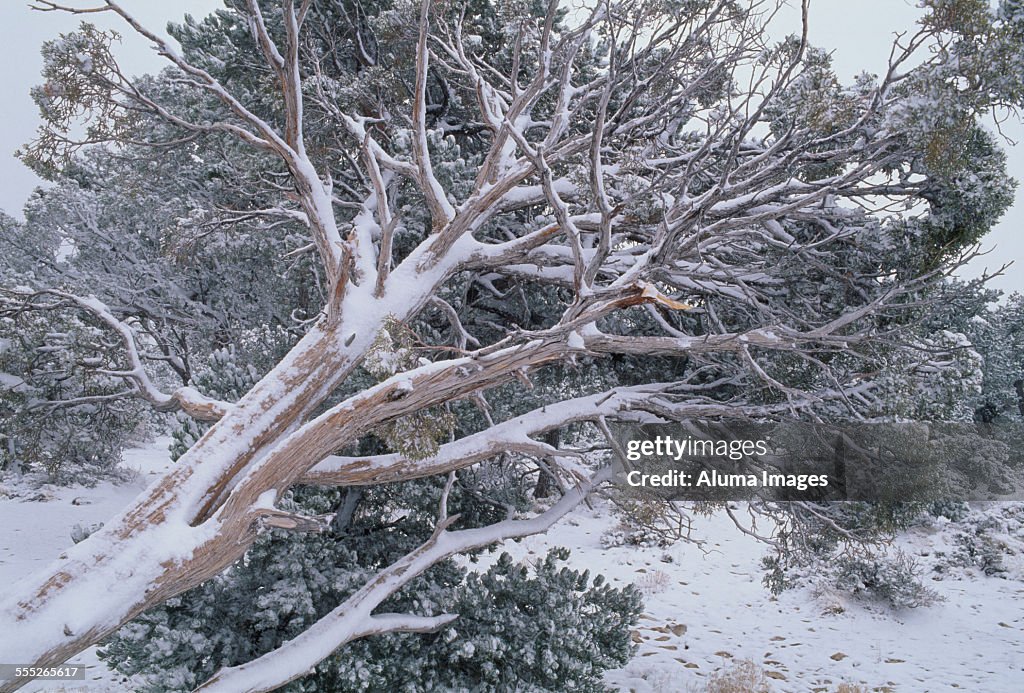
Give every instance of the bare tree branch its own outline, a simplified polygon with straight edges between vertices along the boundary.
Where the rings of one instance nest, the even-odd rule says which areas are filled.
[[[235,405],[205,397],[195,389],[187,386],[178,388],[169,394],[162,392],[152,381],[146,371],[139,351],[135,332],[128,324],[115,317],[103,303],[94,297],[82,297],[54,289],[45,289],[31,292],[7,292],[20,304],[16,309],[52,309],[64,306],[70,306],[84,311],[117,333],[123,344],[130,368],[119,370],[113,370],[96,368],[96,372],[129,381],[135,386],[129,393],[134,393],[151,403],[155,410],[165,412],[181,410],[193,418],[204,421],[217,421]],[[47,406],[67,406],[99,400],[95,398],[77,398],[47,404]],[[60,303],[39,307],[34,303],[34,299],[43,296],[50,296],[60,299]],[[115,396],[107,395],[104,399],[120,398],[128,393],[122,393]]]

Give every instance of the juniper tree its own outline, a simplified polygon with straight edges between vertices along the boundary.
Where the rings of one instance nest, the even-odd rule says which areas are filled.
[[[977,0],[929,0],[920,29],[898,40],[884,74],[841,85],[824,52],[808,46],[804,32],[775,45],[766,37],[774,3],[708,0],[602,2],[571,16],[556,3],[383,4],[370,13],[342,1],[232,2],[212,18],[175,29],[181,50],[146,29],[115,1],[68,7],[40,0],[42,10],[115,13],[171,63],[163,76],[131,79],[110,55],[111,36],[88,27],[47,47],[46,84],[37,91],[44,125],[24,157],[42,171],[59,172],[78,149],[70,128],[77,113],[91,114],[88,139],[135,147],[141,142],[229,165],[215,177],[231,190],[206,201],[186,230],[240,215],[266,222],[256,235],[272,237],[281,222],[301,227],[321,304],[290,351],[235,403],[207,397],[186,384],[163,382],[149,365],[152,346],[137,324],[97,299],[44,283],[6,291],[5,312],[76,309],[120,344],[120,365],[97,368],[158,408],[216,422],[168,472],[123,513],[7,598],[1,648],[11,660],[49,664],[65,660],[145,610],[221,574],[269,528],[313,529],[325,521],[279,508],[295,484],[349,488],[449,474],[506,454],[543,459],[567,481],[560,501],[538,515],[461,528],[441,501],[435,528],[423,543],[384,566],[310,627],[253,661],[219,670],[199,690],[269,690],[294,680],[337,649],[361,637],[395,631],[434,631],[454,623],[455,612],[374,613],[421,573],[454,554],[546,529],[606,477],[579,450],[554,448],[541,440],[551,430],[575,427],[599,438],[612,420],[645,422],[707,417],[806,415],[870,416],[885,408],[881,364],[920,365],[924,335],[913,332],[938,295],[936,286],[1009,203],[1010,191],[996,141],[979,123],[991,109],[1021,103],[1021,15],[1012,1],[996,13]],[[359,440],[445,406],[466,414],[428,454],[359,451]],[[446,326],[423,334],[420,354],[378,382],[359,384],[357,371],[390,326],[424,324],[430,311]],[[548,369],[610,363],[593,382],[544,389],[530,411],[500,410],[487,402],[498,391],[510,402]]]

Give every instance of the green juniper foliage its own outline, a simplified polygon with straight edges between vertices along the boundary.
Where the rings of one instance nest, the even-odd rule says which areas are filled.
[[[308,675],[284,688],[291,692],[515,690],[556,691],[602,691],[601,672],[627,663],[634,649],[629,633],[641,610],[640,596],[634,588],[613,589],[600,578],[564,567],[570,551],[557,548],[534,564],[518,564],[504,553],[487,568],[471,573],[451,559],[436,565],[382,605],[381,611],[459,614],[457,619],[434,634],[391,634],[359,640],[337,651]],[[223,666],[244,663],[303,631],[384,567],[427,538],[433,529],[440,486],[431,480],[342,492],[298,488],[284,507],[311,513],[340,510],[328,532],[306,535],[273,531],[263,535],[242,560],[222,575],[142,615],[117,633],[101,650],[101,657],[122,673],[141,675],[143,693],[190,690]],[[460,525],[485,524],[504,512],[457,484],[451,498],[451,510],[461,514]]]

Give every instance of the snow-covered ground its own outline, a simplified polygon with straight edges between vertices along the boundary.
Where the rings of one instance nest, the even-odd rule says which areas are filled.
[[[695,535],[707,539],[703,552],[689,544],[664,551],[626,547],[602,548],[599,537],[612,524],[605,512],[582,510],[544,537],[532,537],[505,548],[516,557],[543,555],[551,544],[573,547],[572,563],[604,574],[614,584],[634,583],[646,587],[646,607],[634,636],[640,650],[625,668],[609,673],[606,680],[620,690],[662,692],[701,690],[704,678],[744,658],[762,667],[778,691],[833,691],[841,682],[865,684],[867,690],[1007,692],[1024,691],[1024,582],[978,575],[973,579],[925,581],[947,600],[932,607],[893,612],[881,606],[813,594],[807,589],[792,589],[775,598],[762,586],[759,562],[766,549],[754,539],[739,532],[725,514],[696,519]],[[904,545],[920,556],[948,544],[942,529],[921,530],[905,538]],[[673,562],[662,562],[666,552]]]
[[[144,447],[125,451],[123,467],[136,473],[130,481],[120,484],[104,482],[91,488],[46,486],[36,487],[0,482],[0,585],[8,585],[44,567],[72,544],[71,531],[76,524],[86,527],[110,519],[143,490],[169,463],[168,448],[170,437],[161,437]],[[59,691],[89,693],[120,693],[134,690],[119,675],[110,671],[100,662],[93,648],[71,661],[86,667],[86,680],[66,683],[36,682],[21,689],[29,693],[40,691]]]
[[[640,648],[627,667],[608,673],[607,682],[618,689],[672,693],[701,689],[707,677],[739,660],[750,660],[763,668],[777,691],[833,691],[842,682],[864,684],[869,690],[1007,692],[1024,690],[1024,556],[1008,556],[1008,579],[961,571],[928,584],[946,600],[935,606],[895,613],[881,607],[831,595],[827,599],[799,587],[775,598],[762,587],[759,563],[764,547],[738,531],[725,515],[697,519],[699,536],[707,540],[702,550],[687,544],[666,550],[602,546],[601,537],[615,522],[600,504],[594,509],[579,509],[547,534],[502,547],[520,560],[544,555],[552,545],[572,547],[572,565],[602,573],[615,584],[638,583],[645,589],[647,607],[633,635]],[[71,543],[70,528],[104,521],[130,501],[167,462],[167,439],[126,454],[126,466],[138,470],[135,480],[123,485],[104,483],[94,488],[45,488],[33,491],[0,484],[0,584],[7,584],[43,567]],[[91,651],[74,660],[87,667],[87,681],[70,684],[36,683],[26,691],[131,692],[131,685],[107,671]],[[905,550],[927,567],[937,551],[949,551],[951,529],[939,524],[915,530],[900,540]]]

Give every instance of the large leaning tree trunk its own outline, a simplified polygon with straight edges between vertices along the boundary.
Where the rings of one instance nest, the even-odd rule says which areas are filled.
[[[116,14],[170,62],[169,83],[206,101],[217,118],[192,119],[145,82],[131,80],[113,63],[83,67],[95,110],[144,116],[180,132],[183,140],[227,136],[282,165],[279,206],[250,212],[304,223],[322,280],[324,311],[282,361],[236,403],[213,401],[188,386],[171,390],[153,374],[138,326],[97,299],[54,286],[12,288],[3,294],[5,312],[77,309],[120,341],[124,368],[103,370],[161,411],[179,411],[214,425],[177,463],[119,515],[46,569],[5,592],[0,612],[1,659],[44,667],[66,661],[140,613],[216,575],[242,556],[264,527],[309,529],[322,519],[292,516],[274,504],[295,483],[356,486],[445,474],[513,451],[570,470],[562,499],[542,515],[471,530],[453,530],[442,503],[436,533],[427,543],[386,569],[302,636],[256,661],[220,672],[202,690],[263,692],[297,678],[345,642],[378,632],[436,630],[453,615],[374,614],[376,606],[434,563],[454,553],[545,529],[608,475],[543,442],[550,431],[585,422],[606,433],[609,420],[661,421],[700,417],[762,416],[830,405],[856,412],[872,405],[871,353],[902,348],[898,330],[927,311],[927,286],[951,266],[948,243],[916,265],[897,266],[906,232],[890,210],[926,208],[933,192],[913,129],[927,71],[948,66],[946,27],[928,24],[895,50],[881,79],[845,90],[828,77],[826,58],[806,45],[806,6],[803,35],[770,47],[764,25],[776,7],[767,3],[598,1],[590,12],[567,14],[553,0],[536,16],[521,14],[501,55],[480,54],[465,11],[425,0],[407,12],[411,54],[388,57],[408,64],[397,109],[344,107],[307,27],[348,6],[339,0],[236,1],[229,6],[244,21],[276,92],[268,113],[252,93],[233,93],[216,71],[216,60],[184,52],[140,24],[117,2],[72,6],[37,0],[40,10]],[[384,424],[460,399],[480,401],[489,388],[528,380],[536,369],[579,362],[659,356],[687,358],[686,376],[674,372],[558,401],[450,442],[423,460],[400,455],[344,456],[345,448]],[[452,347],[353,395],[333,397],[392,323],[410,321],[429,308],[451,320]],[[464,310],[438,294],[455,279],[468,277],[476,292],[498,302],[525,288],[554,287],[563,299],[556,316],[540,325],[487,322],[484,332],[459,322]],[[455,102],[475,115],[459,126],[485,144],[468,190],[446,188],[437,138],[453,125],[437,114]],[[327,122],[347,147],[342,153],[311,145],[305,133]],[[430,221],[413,247],[399,250],[398,237],[421,214]],[[986,104],[979,98],[952,109],[968,121]],[[107,136],[136,144],[144,134],[108,127]],[[940,47],[912,71],[910,56],[925,45]],[[14,691],[25,681],[7,681],[0,691]],[[366,53],[363,64],[385,59]]]

